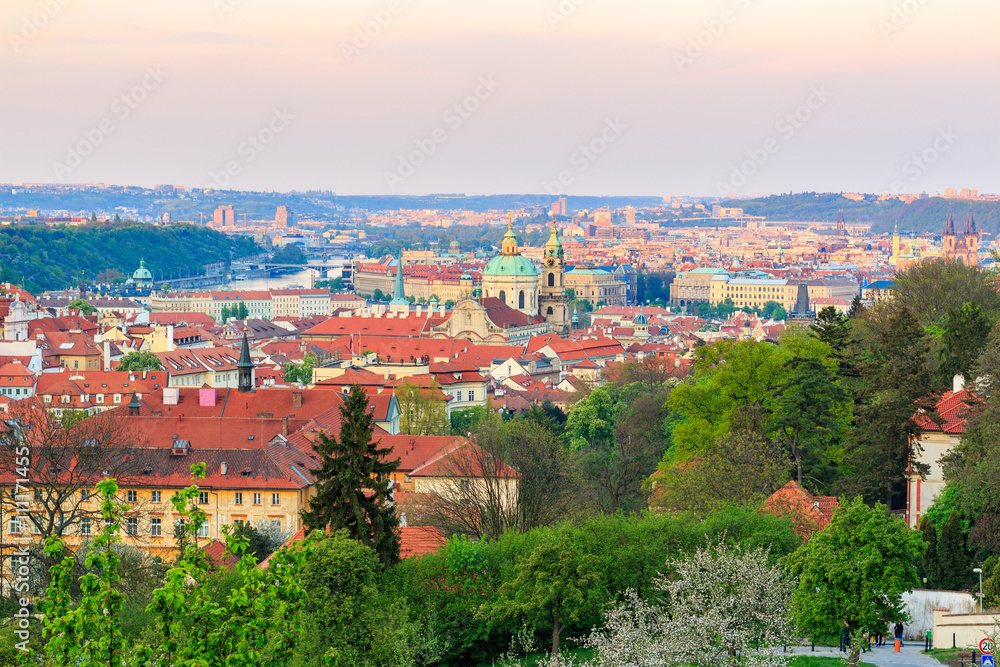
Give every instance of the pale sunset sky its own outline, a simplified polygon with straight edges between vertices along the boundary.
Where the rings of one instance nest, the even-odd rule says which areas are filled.
[[[1000,2],[993,0],[255,0],[4,0],[0,6],[0,91],[0,182],[222,185],[245,190],[331,189],[339,194],[506,193],[564,192],[579,195],[717,195],[726,189],[744,196],[792,191],[943,192],[946,186],[1000,192]]]

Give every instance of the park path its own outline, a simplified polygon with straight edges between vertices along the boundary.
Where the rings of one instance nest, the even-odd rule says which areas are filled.
[[[890,643],[883,647],[877,647],[863,654],[862,661],[881,667],[885,666],[898,667],[942,667],[942,663],[929,656],[922,654],[923,642],[907,642],[897,654]],[[840,657],[845,655],[835,648],[825,647],[816,647],[815,653],[811,652],[809,647],[795,647],[788,650],[797,654]]]

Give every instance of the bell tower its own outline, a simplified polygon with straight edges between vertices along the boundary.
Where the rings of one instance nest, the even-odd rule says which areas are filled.
[[[568,303],[565,284],[565,267],[564,252],[554,220],[550,236],[545,245],[543,257],[541,274],[539,278],[539,314],[552,326],[555,331],[561,332],[567,329],[568,319]]]

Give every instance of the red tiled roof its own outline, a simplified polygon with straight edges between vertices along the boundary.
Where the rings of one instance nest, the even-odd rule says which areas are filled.
[[[922,412],[914,416],[914,420],[922,431],[942,432],[952,434],[963,434],[966,426],[966,415],[969,409],[969,404],[977,399],[964,389],[956,393],[952,391],[945,392],[938,401],[935,407],[937,412],[943,423],[937,424],[932,419]]]

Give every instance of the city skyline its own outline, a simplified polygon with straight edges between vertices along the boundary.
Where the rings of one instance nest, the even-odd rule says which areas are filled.
[[[0,182],[179,184],[248,190],[326,190],[363,195],[447,192],[630,195],[748,196],[795,191],[939,193],[952,186],[996,193],[999,132],[989,113],[1000,98],[992,81],[1000,55],[988,32],[1000,17],[1000,8],[983,2],[866,4],[858,1],[807,7],[787,1],[764,4],[743,0],[689,5],[591,1],[479,3],[474,7],[442,0],[345,3],[333,11],[316,1],[278,8],[249,0],[181,1],[162,8],[143,8],[112,0],[6,2],[1,15],[6,31],[0,82],[20,102],[5,109]]]

